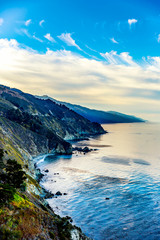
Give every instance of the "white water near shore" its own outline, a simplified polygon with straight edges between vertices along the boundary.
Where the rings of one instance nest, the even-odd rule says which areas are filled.
[[[73,223],[80,227],[86,235],[96,240],[115,239],[160,239],[160,124],[144,123],[136,123],[134,124],[119,124],[103,125],[104,129],[109,131],[109,133],[92,138],[88,141],[82,141],[74,144],[77,146],[87,146],[99,150],[86,154],[75,154],[72,156],[62,156],[56,157],[51,155],[47,156],[39,165],[42,170],[49,169],[42,181],[43,186],[54,193],[60,191],[68,194],[47,200],[56,213],[62,216],[68,215],[72,217]]]

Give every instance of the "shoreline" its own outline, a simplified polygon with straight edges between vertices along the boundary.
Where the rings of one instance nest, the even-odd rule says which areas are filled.
[[[45,168],[43,169],[39,169],[41,168],[37,165],[40,164],[45,160],[45,156],[48,156],[53,155],[53,156],[58,158],[60,156],[65,156],[67,155],[51,154],[47,154],[45,155],[40,155],[34,158],[34,166],[36,174],[36,180],[40,186],[42,190],[42,192],[39,196],[42,200],[46,207],[48,208],[61,219],[65,219],[75,228],[75,232],[73,233],[72,240],[78,240],[76,239],[87,240],[94,240],[84,234],[83,235],[83,230],[79,227],[73,224],[73,219],[69,216],[68,215],[64,216],[60,216],[59,213],[55,213],[55,209],[52,207],[50,205],[47,200],[51,199],[56,198],[62,197],[68,195],[67,191],[62,193],[62,192],[58,190],[54,193],[51,191],[46,189],[41,183],[41,182],[46,175],[47,177],[47,172],[48,174],[49,170]],[[42,156],[42,158],[37,164],[36,159],[38,158],[39,160],[40,156]],[[54,173],[54,175],[59,175],[59,173]],[[86,152],[88,153],[92,151],[92,150],[88,151]],[[81,151],[78,153],[81,154]],[[83,140],[85,140],[84,138]],[[78,142],[77,140],[76,142]],[[73,152],[72,154],[74,154]],[[83,154],[85,154],[84,152]],[[56,206],[55,208],[57,208]]]
[[[54,213],[55,209],[51,207],[47,200],[50,199],[61,197],[68,195],[68,193],[66,192],[62,192],[58,190],[54,193],[51,191],[46,189],[41,183],[41,182],[45,176],[47,176],[48,171],[49,173],[49,169],[46,168],[42,169],[37,165],[40,164],[44,161],[45,161],[45,157],[50,156],[56,157],[58,158],[60,156],[65,156],[67,155],[51,154],[46,154],[44,155],[40,155],[36,157],[33,159],[34,163],[34,167],[36,172],[36,179],[42,188],[43,193],[42,193],[40,197],[41,197],[46,201],[48,206],[49,206]],[[94,149],[87,147],[89,146],[84,146],[82,147],[73,147],[73,150],[71,155],[75,155],[76,153],[76,156],[83,154],[84,155],[93,152],[97,151],[99,149]],[[70,216],[66,215],[67,216],[60,216],[61,218],[66,217],[71,224],[72,224],[73,220]],[[81,139],[79,140],[75,140],[74,143],[77,143],[81,141],[87,141],[90,139]],[[59,175],[59,173],[54,173],[54,175]],[[91,238],[87,237],[88,240],[91,240]],[[101,134],[97,134],[95,135],[99,135]],[[103,134],[105,134],[108,132],[106,131],[107,132]],[[77,227],[80,229],[82,228]],[[91,137],[94,138],[94,136]],[[38,163],[37,161],[38,158]],[[58,215],[59,217],[59,214]]]

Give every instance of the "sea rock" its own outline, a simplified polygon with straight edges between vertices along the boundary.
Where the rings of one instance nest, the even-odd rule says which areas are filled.
[[[47,192],[44,198],[47,199],[53,198],[54,196],[54,194],[50,192]]]
[[[86,153],[93,151],[95,149],[91,149],[86,146],[87,147],[81,148],[82,147],[77,147],[73,148],[73,151],[76,151]]]
[[[83,150],[83,152],[87,153],[91,151],[93,150],[88,148],[89,147],[84,147]]]
[[[55,195],[60,196],[63,194],[59,191],[58,192],[57,191]]]
[[[66,216],[66,218],[69,222],[73,222],[72,218],[70,216]]]
[[[49,199],[54,197],[54,194],[53,193],[49,191],[44,188],[43,189],[44,195],[44,199]]]

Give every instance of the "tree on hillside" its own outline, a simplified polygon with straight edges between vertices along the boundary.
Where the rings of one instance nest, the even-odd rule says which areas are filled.
[[[9,159],[6,164],[5,164],[3,169],[1,169],[0,176],[0,206],[4,205],[4,204],[9,202],[9,201],[13,200],[16,189],[26,190],[25,189],[25,185],[24,180],[26,179],[26,175],[21,166],[16,160],[13,160]],[[0,149],[0,161],[3,161],[4,152],[3,149]]]
[[[3,159],[4,153],[3,149],[0,149],[0,158],[1,162]]]
[[[16,160],[12,160],[10,158],[7,162],[6,167],[6,179],[7,183],[16,188],[21,188],[21,186],[23,185],[25,178],[26,180],[26,175],[24,171],[23,171],[21,166]]]

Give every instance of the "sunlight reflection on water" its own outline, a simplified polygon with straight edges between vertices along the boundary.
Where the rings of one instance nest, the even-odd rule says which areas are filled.
[[[61,156],[57,158],[52,156],[48,156],[43,163],[41,162],[41,169],[49,169],[49,172],[42,182],[45,187],[55,193],[58,191],[68,193],[68,195],[64,195],[57,198],[49,199],[48,202],[56,212],[62,216],[68,215],[72,217],[75,224],[82,228],[84,233],[96,240],[113,239],[160,239],[160,149],[160,124],[138,123],[136,124],[126,124],[104,125],[104,128],[109,131],[109,134],[101,135],[87,141],[81,141],[76,145],[98,148],[98,151],[89,153],[85,155],[81,154],[68,157]]]

